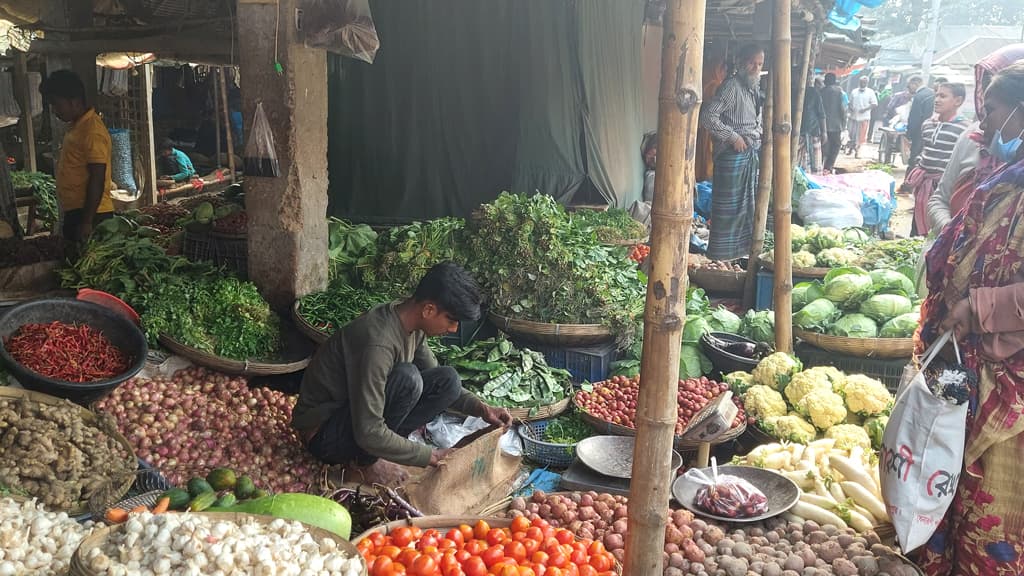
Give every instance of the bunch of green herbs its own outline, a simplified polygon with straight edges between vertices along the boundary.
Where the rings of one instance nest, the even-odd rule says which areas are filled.
[[[418,222],[390,229],[378,235],[375,254],[362,257],[358,264],[363,285],[368,289],[392,298],[411,295],[422,277],[430,268],[444,261],[464,262],[460,247],[460,239],[465,223],[463,219],[446,217],[425,222]]]
[[[564,444],[568,445],[575,444],[595,434],[593,430],[576,412],[568,412],[555,418],[550,420],[544,430],[543,437],[543,441],[554,444]]]
[[[514,408],[536,408],[556,403],[566,398],[571,387],[569,371],[549,367],[543,355],[535,351],[517,348],[507,339],[498,338],[476,341],[466,346],[434,346],[440,363],[456,368],[465,387],[491,406]]]
[[[354,224],[350,222],[332,217],[328,219],[328,244],[329,266],[329,279],[333,282],[340,280],[351,284],[359,279],[355,268],[360,260],[373,256],[376,252],[378,234],[365,224]]]
[[[353,287],[345,283],[335,282],[324,291],[308,295],[299,300],[298,313],[304,320],[318,330],[329,335],[358,317],[375,306],[388,301],[387,297],[378,293],[361,288]]]
[[[913,238],[877,241],[866,246],[860,262],[867,270],[880,269],[890,269],[909,274],[911,278],[915,276],[914,271],[921,256],[925,240],[922,236]]]
[[[22,190],[31,189],[33,196],[37,203],[36,208],[37,217],[45,223],[47,229],[52,229],[58,219],[58,205],[56,193],[56,181],[53,176],[41,172],[13,171],[10,174],[12,185],[15,190]]]
[[[592,231],[600,242],[618,242],[644,239],[648,234],[646,227],[640,222],[632,218],[627,211],[615,206],[603,211],[583,209],[571,214],[572,220],[582,229]]]

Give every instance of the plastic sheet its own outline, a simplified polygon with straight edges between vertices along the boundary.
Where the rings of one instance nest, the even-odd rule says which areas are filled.
[[[380,44],[373,20],[368,0],[308,0],[304,8],[306,33],[305,42],[308,47],[321,48],[351,58],[372,64]]]

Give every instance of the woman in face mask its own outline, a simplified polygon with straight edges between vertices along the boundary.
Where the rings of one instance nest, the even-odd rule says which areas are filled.
[[[1024,475],[1024,144],[1024,63],[1016,63],[996,75],[985,95],[985,118],[981,125],[989,153],[1004,165],[974,190],[967,206],[942,229],[927,257],[929,295],[921,308],[921,327],[914,343],[919,354],[947,330],[954,330],[965,366],[977,375],[977,384],[971,389],[963,469],[948,515],[923,551],[919,563],[928,575],[1024,574],[1024,493],[1019,486]]]

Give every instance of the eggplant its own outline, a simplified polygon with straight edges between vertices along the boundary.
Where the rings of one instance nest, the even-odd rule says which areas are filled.
[[[750,359],[753,359],[756,352],[755,345],[747,342],[733,342],[725,346],[723,350],[728,353]]]

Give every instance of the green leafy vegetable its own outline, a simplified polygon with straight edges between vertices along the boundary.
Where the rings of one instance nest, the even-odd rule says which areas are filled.
[[[347,221],[331,217],[328,221],[328,232],[329,278],[333,281],[339,278],[350,283],[358,280],[355,268],[360,260],[374,255],[377,248],[376,244],[378,236],[370,227],[364,224],[355,225]]]
[[[571,215],[572,220],[582,229],[593,232],[598,240],[602,242],[612,242],[634,240],[640,240],[647,236],[647,230],[645,226],[631,217],[627,211],[620,208],[612,207],[605,211],[589,210],[579,210]]]
[[[37,203],[36,212],[38,218],[44,222],[47,228],[52,230],[58,219],[58,205],[56,193],[56,180],[48,174],[39,172],[11,171],[10,176],[13,188],[17,190],[31,189],[33,196]]]
[[[824,298],[820,298],[811,302],[794,314],[793,319],[794,326],[803,330],[822,332],[831,324],[833,320],[839,316],[840,312],[833,302]]]
[[[338,329],[342,327],[377,305],[389,301],[386,296],[360,288],[356,288],[343,283],[334,283],[324,291],[308,295],[300,299],[298,311],[300,316],[317,329],[327,334],[332,334]]]
[[[723,307],[720,307],[712,311],[708,320],[708,325],[711,331],[738,334],[742,325],[742,321],[740,317]]]
[[[879,336],[883,338],[912,338],[919,325],[919,312],[910,312],[896,317],[890,320],[883,325],[879,332]]]
[[[876,322],[864,314],[854,313],[842,317],[838,320],[829,328],[828,333],[832,335],[851,338],[875,338],[878,334],[878,327]]]
[[[548,421],[547,425],[544,431],[543,441],[555,444],[575,444],[593,435],[593,430],[577,413],[567,413]]]
[[[896,294],[879,294],[870,298],[861,304],[860,308],[860,312],[876,321],[883,324],[891,319],[911,311],[913,304],[910,299],[904,296]]]
[[[392,298],[411,295],[422,277],[430,268],[444,261],[464,262],[460,239],[465,222],[458,218],[442,218],[425,222],[418,222],[390,229],[378,235],[375,254],[362,257],[358,264],[363,285],[367,289]],[[493,244],[490,251],[496,251]]]
[[[744,315],[742,326],[739,334],[756,342],[761,342],[773,344],[775,340],[774,327],[774,312],[771,310],[758,311],[750,310]]]
[[[848,309],[853,309],[873,294],[873,285],[869,272],[857,267],[846,267],[831,270],[825,278],[824,289],[824,297],[836,304]]]
[[[792,307],[796,310],[800,310],[810,302],[824,296],[824,292],[821,283],[817,281],[802,282],[793,287],[792,294]]]

